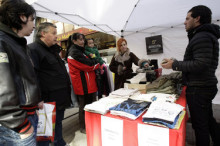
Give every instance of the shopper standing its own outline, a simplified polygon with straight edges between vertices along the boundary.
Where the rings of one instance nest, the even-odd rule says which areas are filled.
[[[71,102],[71,98],[70,81],[65,65],[63,61],[59,55],[60,48],[57,44],[57,32],[56,27],[54,24],[46,22],[47,23],[41,23],[37,29],[36,38],[35,42],[29,45],[28,45],[31,51],[32,56],[33,60],[40,86],[42,97],[43,102],[56,102],[56,116],[55,133],[54,146],[65,146],[66,144],[63,138],[62,133],[62,121],[64,117],[64,112],[66,108],[70,106]],[[46,142],[41,142],[41,146],[44,143]],[[49,145],[49,142],[46,143]]]
[[[29,5],[23,0],[2,0],[0,8],[0,76],[1,74],[0,81],[0,145],[17,146],[36,146],[36,130],[38,119],[36,112],[37,106],[40,96],[40,92],[37,83],[37,79],[34,70],[29,51],[27,47],[27,42],[24,36],[29,36],[32,32],[34,28],[35,11],[33,7]]]
[[[67,62],[68,60],[69,71],[74,91],[77,96],[77,98],[79,105],[79,117],[80,129],[81,133],[86,133],[85,128],[85,115],[84,108],[86,104],[89,104],[96,100],[96,96],[97,88],[95,70],[99,68],[99,63],[96,63],[96,61],[89,58],[85,55],[85,47],[84,49],[85,41],[85,36],[79,33],[75,33],[70,36],[69,40],[68,55]]]

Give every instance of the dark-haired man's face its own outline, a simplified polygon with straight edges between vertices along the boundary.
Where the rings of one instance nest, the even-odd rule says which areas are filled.
[[[199,16],[195,18],[194,18],[191,16],[192,12],[188,12],[190,13],[187,13],[186,19],[184,23],[186,31],[188,32],[199,25],[200,25],[199,19],[201,18]]]
[[[35,27],[34,21],[34,17],[33,16],[29,16],[28,18],[25,16],[21,16],[21,20],[25,23],[26,21],[26,24],[22,24],[22,29],[20,31],[23,36],[29,36],[31,34]]]

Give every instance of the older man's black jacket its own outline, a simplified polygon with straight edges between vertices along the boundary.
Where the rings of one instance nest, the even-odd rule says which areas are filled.
[[[39,82],[42,95],[42,99],[45,103],[46,102],[56,101],[57,108],[60,109],[64,109],[70,105],[71,100],[70,79],[63,61],[58,54],[57,50],[57,46],[55,45],[51,47],[48,47],[44,42],[39,39],[38,39],[33,43],[28,45],[31,51],[32,59],[34,61],[34,65],[37,75]]]
[[[192,30],[188,33],[189,43],[186,49],[183,61],[174,61],[174,62],[172,66],[173,70],[182,71],[183,73],[183,78],[187,86],[215,86],[218,82],[216,77],[215,74],[216,68],[217,70],[219,55],[219,45],[218,40],[220,37],[220,28],[218,25],[212,24],[203,24]]]

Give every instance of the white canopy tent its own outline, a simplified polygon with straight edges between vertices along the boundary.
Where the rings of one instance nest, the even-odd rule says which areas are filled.
[[[173,57],[180,60],[182,59],[188,42],[187,35],[185,31],[183,23],[185,20],[186,15],[189,9],[197,5],[207,5],[213,12],[212,19],[213,17],[213,23],[220,24],[220,8],[219,10],[220,0],[210,0],[212,1],[204,0],[157,0],[27,0],[35,3],[31,3],[37,12],[37,16],[55,20],[103,32],[114,35],[118,37],[123,36],[127,39],[129,48],[140,58],[158,59],[159,64],[164,57],[168,58]],[[146,50],[145,37],[153,36],[156,35],[162,35],[164,52],[161,54],[151,55],[147,55]],[[220,93],[219,92],[213,103],[220,104]],[[217,70],[217,76],[220,83],[220,66]],[[170,73],[172,70],[163,70],[163,73]],[[218,84],[218,88],[220,91],[220,84]]]

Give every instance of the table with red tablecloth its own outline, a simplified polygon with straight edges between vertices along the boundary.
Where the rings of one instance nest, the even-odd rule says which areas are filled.
[[[101,117],[102,115],[95,113],[85,111],[86,135],[87,133],[87,146],[102,146],[101,124]],[[138,146],[138,132],[137,128],[138,124],[146,124],[142,122],[142,115],[137,119],[136,120],[132,120],[112,115],[108,112],[105,116],[117,119],[123,120],[123,145],[126,146]],[[172,146],[185,146],[186,128],[187,115],[186,113],[179,129],[169,129],[169,145]],[[181,105],[186,108],[185,88],[184,88],[181,95],[180,96],[176,102],[176,103]]]

